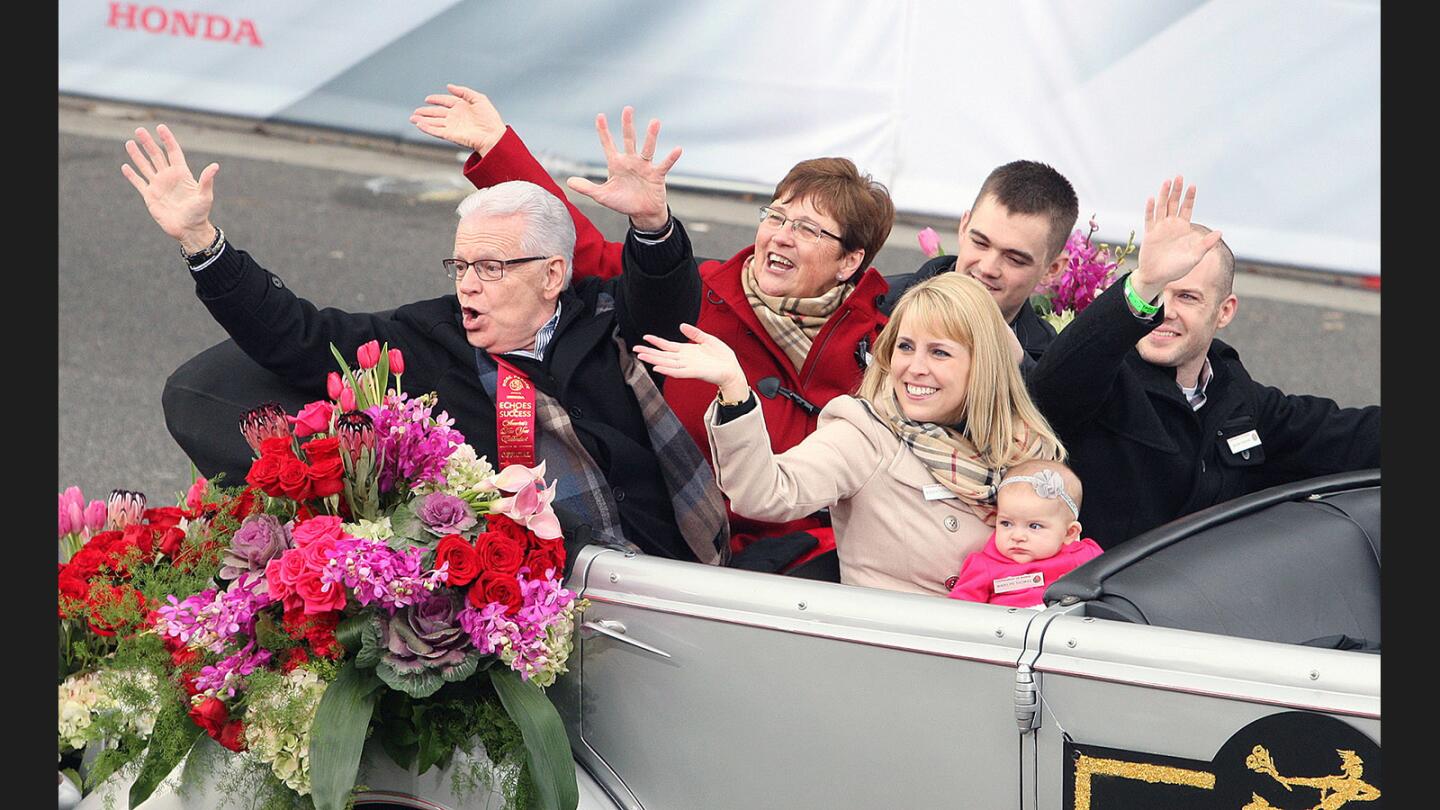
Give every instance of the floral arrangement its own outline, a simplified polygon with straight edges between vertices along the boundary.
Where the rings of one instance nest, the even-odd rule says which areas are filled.
[[[513,465],[497,472],[466,443],[432,393],[413,398],[398,392],[404,356],[373,341],[359,348],[355,370],[335,351],[342,371],[329,375],[328,399],[310,403],[293,416],[272,402],[248,411],[240,427],[255,456],[242,488],[198,478],[176,506],[148,507],[143,494],[116,490],[107,501],[86,502],[77,487],[59,495],[60,566],[58,580],[60,625],[59,748],[63,758],[91,745],[100,751],[85,779],[88,790],[122,769],[137,775],[128,794],[131,807],[147,798],[204,733],[261,772],[274,806],[345,807],[354,788],[365,739],[373,733],[396,764],[423,772],[481,744],[510,806],[574,807],[578,801],[573,762],[561,720],[542,690],[566,670],[576,615],[586,604],[561,585],[566,555],[542,463],[534,469]]]
[[[1118,248],[1102,242],[1096,243],[1092,238],[1098,227],[1092,213],[1088,232],[1075,229],[1067,240],[1063,253],[1066,258],[1066,267],[1051,283],[1038,285],[1029,300],[1035,311],[1058,331],[1062,330],[1119,276],[1118,270],[1126,259],[1137,251],[1132,230],[1125,246]],[[929,258],[946,255],[937,233],[929,227],[917,232],[917,240],[924,255]]]
[[[1132,229],[1125,247],[1116,248],[1106,243],[1091,241],[1098,226],[1092,213],[1088,233],[1075,228],[1067,241],[1064,252],[1067,257],[1065,270],[1049,284],[1038,286],[1030,301],[1037,313],[1054,327],[1057,332],[1062,330],[1119,276],[1118,270],[1124,261],[1137,250]]]

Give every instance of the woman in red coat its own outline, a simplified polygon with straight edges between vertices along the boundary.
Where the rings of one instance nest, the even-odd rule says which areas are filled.
[[[844,158],[819,158],[800,162],[780,181],[769,204],[761,207],[755,240],[726,261],[706,261],[700,268],[703,291],[697,326],[733,348],[750,384],[764,393],[767,377],[779,381],[774,395],[760,399],[773,450],[780,454],[815,430],[818,411],[835,396],[855,392],[868,361],[868,349],[887,320],[878,307],[889,286],[870,264],[890,233],[895,211],[887,190]],[[422,131],[474,150],[463,171],[478,188],[513,179],[530,180],[566,197],[484,95],[459,85],[447,85],[448,93],[431,95],[410,120]],[[766,523],[730,513],[732,551],[738,553],[757,539],[804,531],[820,542],[796,564],[835,547],[828,515],[819,513],[784,523]],[[622,244],[607,242],[597,228],[567,201],[577,229],[575,272],[606,277],[620,273]],[[709,460],[703,416],[716,388],[695,380],[671,379],[664,386],[665,398]],[[660,122],[651,120],[642,153],[652,157]],[[586,179],[569,178],[570,188],[604,194]],[[596,128],[608,132],[601,115]]]

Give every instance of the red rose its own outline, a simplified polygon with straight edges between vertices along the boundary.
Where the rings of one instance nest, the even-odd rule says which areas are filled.
[[[503,515],[492,515],[487,517],[487,531],[496,532],[514,539],[521,544],[523,548],[527,548],[536,538],[522,525]]]
[[[339,460],[339,437],[328,436],[310,440],[302,445],[306,458],[312,465],[328,460]]]
[[[158,546],[160,553],[168,557],[174,558],[176,554],[179,550],[185,538],[184,532],[177,527],[171,527],[165,529],[159,539]]]
[[[288,436],[277,436],[263,440],[260,447],[261,456],[275,456],[282,460],[286,457],[295,457],[292,439]]]
[[[313,497],[322,498],[338,494],[344,490],[343,478],[344,472],[343,462],[337,458],[325,461],[318,465],[311,465],[307,470]]]
[[[255,489],[247,486],[242,492],[228,503],[228,512],[230,516],[240,522],[250,514],[256,503]]]
[[[217,737],[221,729],[228,719],[228,709],[223,702],[213,697],[208,697],[199,704],[191,708],[188,713],[191,719],[208,734],[212,737]]]
[[[497,602],[506,606],[506,615],[514,615],[524,603],[518,580],[512,575],[485,571],[472,586],[467,594],[467,598],[470,604],[478,609],[482,609],[491,602]]]
[[[529,569],[528,578],[533,579],[541,579],[547,577],[547,570],[553,569],[553,576],[560,577],[563,573],[563,560],[556,560],[548,550],[543,548],[537,548],[526,555],[525,564]]]
[[[226,723],[220,730],[217,740],[224,747],[237,753],[246,750],[244,739],[244,726],[243,721],[237,719]]]
[[[201,660],[201,656],[198,652],[187,647],[182,647],[172,651],[171,656],[172,665],[178,669],[182,669],[192,664],[198,664]],[[171,637],[167,637],[167,642],[170,638]]]
[[[99,635],[110,637],[136,623],[141,619],[137,613],[143,613],[145,606],[144,596],[133,587],[122,586],[104,586],[94,590],[86,601],[89,612],[89,629]]]
[[[273,455],[263,455],[253,462],[246,476],[246,481],[252,486],[272,495],[280,494],[277,489],[279,472],[284,460],[283,456]]]
[[[434,567],[438,569],[443,564],[448,563],[448,584],[454,586],[463,586],[469,584],[479,575],[481,567],[480,558],[474,547],[457,533],[442,537],[437,546]]]
[[[277,485],[285,497],[298,501],[308,500],[312,495],[312,490],[307,464],[292,456],[282,461],[278,474]]]
[[[515,574],[523,563],[526,551],[525,542],[495,531],[487,531],[477,537],[476,550],[479,556],[479,563],[482,570],[509,575]]]
[[[177,526],[181,519],[186,517],[186,512],[178,507],[155,507],[144,510],[143,519],[153,530],[160,531]]]

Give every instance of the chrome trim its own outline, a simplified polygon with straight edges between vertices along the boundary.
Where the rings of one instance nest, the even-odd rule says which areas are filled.
[[[947,652],[927,647],[862,639],[855,635],[800,628],[786,623],[720,617],[710,614],[664,607],[646,601],[617,599],[609,597],[600,597],[592,594],[585,597],[594,605],[605,604],[647,610],[726,624],[773,630],[780,632],[852,643],[872,647],[912,652],[953,659],[1015,667],[1020,650],[1013,650],[1015,656],[1003,657],[988,657]]]
[[[667,658],[672,658],[671,654],[640,641],[628,637],[623,623],[613,620],[600,620],[596,621],[586,621],[580,626],[618,641]]]
[[[1097,675],[1092,673],[1053,667],[1037,666],[1034,671],[1078,678],[1088,680],[1154,689],[1167,692],[1226,699],[1261,705],[1276,706],[1376,720],[1382,720],[1381,714],[1355,709],[1341,708],[1259,697],[1239,691],[1216,691],[1185,687],[1159,682]]]
[[[354,807],[362,807],[368,802],[383,802],[400,805],[417,810],[454,810],[448,806],[417,797],[403,792],[382,790],[368,790],[355,794],[353,802]]]

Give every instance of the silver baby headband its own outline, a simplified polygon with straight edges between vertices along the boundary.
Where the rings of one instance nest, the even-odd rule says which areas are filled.
[[[997,487],[997,492],[1004,487],[1013,483],[1028,482],[1037,496],[1047,499],[1061,499],[1078,519],[1078,508],[1072,498],[1066,493],[1062,476],[1054,470],[1048,469],[1043,469],[1033,475],[1023,475],[1006,477]]]

